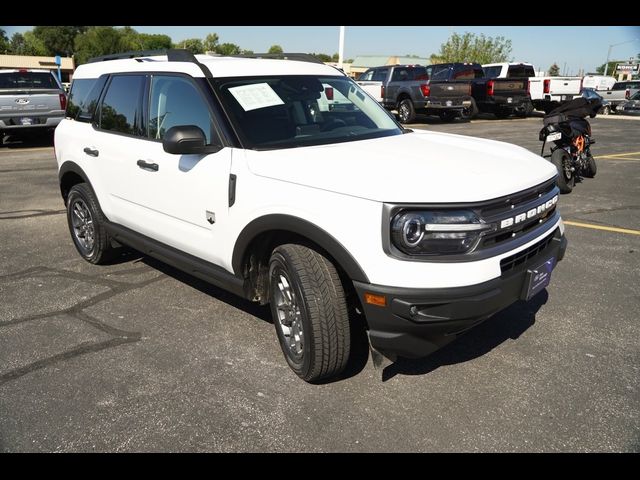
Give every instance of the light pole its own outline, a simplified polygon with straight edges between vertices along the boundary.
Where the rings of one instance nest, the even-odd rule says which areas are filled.
[[[631,40],[615,44],[609,45],[607,57],[605,65],[604,76],[606,76],[608,71],[608,65],[611,51],[612,47],[624,44],[633,42],[639,40],[640,40],[640,38],[636,38]]]

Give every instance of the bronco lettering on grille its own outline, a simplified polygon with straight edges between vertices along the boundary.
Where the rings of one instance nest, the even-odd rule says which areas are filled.
[[[558,201],[558,194],[551,199],[546,202],[519,214],[512,217],[506,218],[500,221],[500,229],[506,228],[536,217],[540,216],[551,209]]]

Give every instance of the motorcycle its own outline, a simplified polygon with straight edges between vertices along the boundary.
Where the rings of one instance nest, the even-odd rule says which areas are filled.
[[[543,141],[541,156],[549,159],[556,167],[558,171],[557,184],[561,193],[570,193],[574,187],[576,179],[583,177],[592,178],[596,175],[597,166],[590,150],[591,145],[597,143],[591,136],[591,127],[586,117],[594,118],[602,106],[599,100],[580,97],[563,104],[546,115],[543,120],[543,126],[539,134],[539,140]],[[549,155],[544,156],[545,145],[552,142]]]

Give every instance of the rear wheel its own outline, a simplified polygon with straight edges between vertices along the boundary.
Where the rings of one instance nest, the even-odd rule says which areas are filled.
[[[611,109],[609,105],[603,107],[601,112],[599,113],[602,115],[610,115],[611,113]]]
[[[277,335],[287,363],[298,376],[307,382],[311,382],[335,376],[343,371],[349,359],[351,342],[349,318],[345,293],[336,268],[325,256],[310,248],[295,244],[284,244],[273,250],[269,266],[269,295],[272,314]]]
[[[597,172],[597,167],[596,162],[593,156],[589,156],[587,160],[587,166],[584,173],[584,176],[588,178],[594,178]]]
[[[105,263],[112,258],[114,250],[111,244],[110,239],[104,227],[106,220],[100,208],[96,197],[91,188],[84,182],[71,187],[67,200],[67,217],[69,229],[75,246],[82,257],[87,261],[94,264],[100,264]]]
[[[555,166],[558,172],[557,185],[559,188],[561,193],[565,194],[571,192],[575,183],[575,178],[571,163],[571,156],[564,150],[558,147],[552,154],[551,161]]]
[[[410,98],[403,98],[399,103],[397,108],[398,112],[398,116],[401,123],[405,124],[410,123],[415,120],[416,114],[415,109],[412,102]]]
[[[470,100],[470,105],[462,110],[461,118],[468,120],[475,119],[478,114],[479,110],[474,99],[472,97]]]

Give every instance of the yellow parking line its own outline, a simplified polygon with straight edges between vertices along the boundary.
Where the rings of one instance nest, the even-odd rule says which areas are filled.
[[[598,156],[594,158],[596,158],[599,160],[623,161],[640,161],[640,158],[634,158],[620,157],[602,156]]]
[[[640,230],[628,229],[613,227],[604,226],[591,224],[572,221],[566,221],[565,219],[564,224],[567,225],[575,226],[600,230],[610,231],[619,233],[623,233],[635,235],[640,235]]]
[[[602,156],[604,157],[622,157],[632,155],[640,155],[640,152],[631,152],[629,153],[612,154],[608,154]]]

